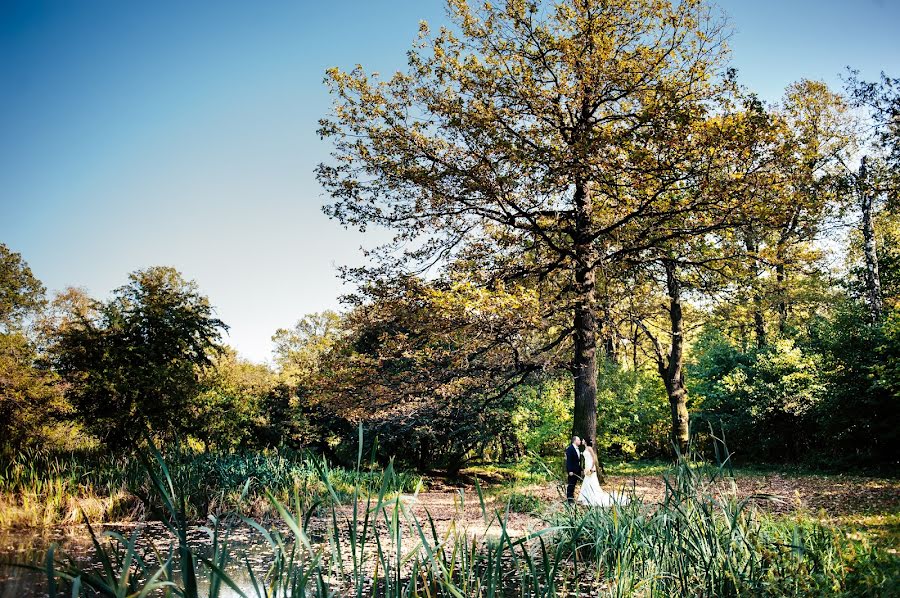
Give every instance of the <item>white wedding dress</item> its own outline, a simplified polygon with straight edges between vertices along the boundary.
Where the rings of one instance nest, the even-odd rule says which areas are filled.
[[[585,451],[584,456],[584,472],[592,472],[585,477],[582,483],[578,498],[578,504],[594,507],[608,507],[615,504],[624,505],[628,503],[628,498],[622,495],[615,496],[604,491],[600,486],[597,474],[594,468],[594,460],[591,452]]]

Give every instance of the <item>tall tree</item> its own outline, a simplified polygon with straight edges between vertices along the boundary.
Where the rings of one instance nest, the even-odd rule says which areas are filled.
[[[210,354],[219,350],[218,342],[225,325],[216,317],[207,299],[200,294],[194,282],[185,280],[174,268],[154,267],[129,275],[130,283],[114,291],[113,298],[105,303],[96,303],[93,310],[78,309],[77,313],[61,320],[65,324],[59,331],[52,349],[57,369],[70,386],[69,395],[85,425],[111,448],[126,446],[147,430],[167,439],[192,430],[189,405],[201,389],[201,369],[211,364]]]
[[[842,156],[852,151],[855,143],[854,124],[847,99],[833,91],[823,82],[804,79],[789,85],[780,104],[775,108],[773,116],[778,126],[779,143],[770,202],[781,209],[772,213],[763,228],[766,244],[763,255],[772,281],[769,292],[774,304],[779,335],[784,335],[797,294],[793,289],[802,288],[801,279],[821,254],[813,247],[827,231],[827,223],[837,214],[840,202],[839,176]]]
[[[768,141],[761,155],[766,160],[753,186],[747,186],[748,206],[742,212],[742,220],[737,227],[720,238],[724,253],[740,258],[731,272],[732,284],[730,300],[717,306],[724,325],[749,330],[757,349],[763,349],[771,340],[786,335],[790,326],[802,321],[827,290],[816,262],[823,256],[818,243],[828,231],[828,225],[842,206],[842,160],[853,148],[853,126],[847,102],[821,82],[803,80],[788,86],[781,102],[765,110],[768,124],[765,130]]]
[[[598,319],[597,270],[686,233],[668,225],[673,215],[713,203],[734,201],[732,194],[672,194],[694,181],[706,165],[701,157],[715,152],[716,136],[696,136],[695,127],[713,113],[728,111],[732,85],[723,75],[725,57],[721,24],[703,1],[627,0],[572,0],[552,4],[514,0],[473,10],[464,0],[448,0],[455,29],[443,28],[433,36],[424,24],[419,39],[409,54],[409,70],[385,80],[358,67],[352,71],[328,70],[328,82],[335,97],[334,115],[321,121],[320,134],[334,143],[333,163],[318,166],[318,179],[334,200],[326,212],[344,224],[364,228],[373,224],[396,230],[395,242],[375,253],[382,261],[364,274],[387,275],[449,261],[465,251],[471,264],[506,264],[489,276],[489,284],[517,279],[552,289],[546,293],[545,314],[560,342],[571,339],[571,371],[574,378],[574,429],[579,435],[593,439],[596,432],[597,327]]]
[[[14,252],[0,242],[0,452],[8,449],[17,450],[27,445],[40,444],[47,439],[48,424],[67,410],[58,379],[42,360],[28,325],[37,319],[45,306],[44,289],[20,254]]]
[[[861,217],[861,230],[863,237],[864,281],[870,316],[874,322],[880,322],[883,315],[883,302],[876,241],[875,220],[879,201],[886,199],[895,206],[900,193],[900,79],[888,77],[883,72],[879,82],[867,82],[859,79],[858,71],[850,70],[846,86],[857,107],[865,108],[869,114],[865,149],[874,152],[875,156],[863,155],[856,173],[848,169],[848,174],[852,182],[852,194],[856,196]]]
[[[46,304],[44,286],[33,274],[30,268],[19,253],[14,252],[6,245],[0,242],[0,332],[9,333],[20,329],[24,319],[33,316],[41,310]]]
[[[866,300],[869,307],[871,320],[876,323],[881,320],[883,313],[883,304],[874,221],[875,217],[875,199],[876,191],[871,181],[867,156],[863,156],[855,180],[856,193],[858,197],[863,239],[863,252],[865,268],[864,273],[864,280],[866,291]]]
[[[870,117],[870,131],[873,145],[884,157],[895,179],[890,187],[890,192],[895,199],[899,190],[896,178],[900,176],[900,78],[891,77],[883,73],[877,82],[869,82],[859,79],[859,71],[849,70],[849,75],[846,80],[846,88],[855,105],[867,109]]]

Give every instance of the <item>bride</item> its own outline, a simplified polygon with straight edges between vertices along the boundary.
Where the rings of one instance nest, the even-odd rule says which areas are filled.
[[[596,467],[597,460],[590,440],[585,440],[586,446],[584,453],[584,468],[585,476],[579,493],[578,502],[580,504],[595,507],[606,507],[614,505],[612,504],[624,505],[628,503],[628,498],[622,495],[614,496],[604,491],[600,486],[598,479]]]

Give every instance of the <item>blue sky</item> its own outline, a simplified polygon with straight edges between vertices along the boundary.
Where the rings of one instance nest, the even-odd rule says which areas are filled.
[[[327,156],[328,148],[315,134],[318,119],[329,111],[330,101],[322,81],[326,67],[359,64],[384,73],[402,67],[420,19],[437,26],[445,20],[442,0],[352,0],[275,2],[59,0],[55,2],[0,0],[0,240],[22,255],[49,290],[81,285],[99,299],[126,281],[128,272],[154,265],[172,265],[197,282],[231,328],[227,341],[249,358],[259,361],[269,358],[272,333],[311,312],[338,307],[337,298],[343,291],[335,266],[361,263],[360,246],[373,244],[372,238],[342,229],[320,212],[325,199],[313,176],[313,167]],[[882,70],[900,77],[900,2],[893,0],[755,1],[722,1],[735,32],[730,43],[741,80],[767,100],[777,100],[786,85],[800,78],[819,78],[839,87],[838,74],[850,64],[872,79]]]

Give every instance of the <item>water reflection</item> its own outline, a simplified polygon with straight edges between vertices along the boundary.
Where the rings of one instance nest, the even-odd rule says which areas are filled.
[[[87,571],[100,572],[102,569],[86,526],[74,526],[47,530],[0,530],[0,598],[42,598],[48,595],[46,575],[43,571],[45,554],[52,544],[57,544],[57,558],[64,557]],[[248,563],[259,580],[270,566],[271,552],[257,531],[241,523],[219,533],[227,533],[229,560],[226,571],[235,583],[249,595],[255,595],[247,568]],[[117,532],[127,538],[139,531],[137,546],[141,555],[155,566],[157,560],[154,549],[165,558],[175,539],[162,523],[96,526],[95,530],[101,543],[115,542],[112,538],[100,535],[105,531]],[[189,529],[188,542],[198,556],[208,558],[212,556],[211,540],[206,530],[197,525]],[[223,598],[234,598],[240,595],[224,584],[219,595]],[[206,594],[209,583],[201,580],[201,596]],[[28,570],[19,565],[28,565],[39,567],[41,571]]]

